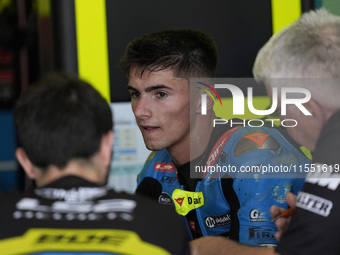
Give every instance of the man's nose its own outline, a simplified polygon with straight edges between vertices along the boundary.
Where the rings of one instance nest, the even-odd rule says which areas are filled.
[[[141,119],[149,118],[151,115],[151,108],[150,99],[149,101],[147,97],[143,97],[143,95],[138,101],[134,103],[136,105],[133,105],[133,111],[136,118]]]

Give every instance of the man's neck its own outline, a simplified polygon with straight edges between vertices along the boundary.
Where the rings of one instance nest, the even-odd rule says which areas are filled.
[[[179,166],[184,164],[195,159],[203,154],[207,147],[211,137],[213,129],[212,120],[216,115],[206,116],[200,116],[196,122],[196,125],[191,125],[190,136],[188,136],[186,141],[175,147],[175,146],[167,149],[175,165]]]
[[[63,177],[73,175],[84,179],[88,181],[100,184],[104,183],[100,174],[100,171],[96,170],[95,166],[87,162],[83,162],[76,160],[70,162],[63,168],[59,168],[55,166],[49,166],[46,171],[44,171],[38,168],[35,168],[36,175],[36,179],[35,179],[37,187],[43,187],[54,181]]]

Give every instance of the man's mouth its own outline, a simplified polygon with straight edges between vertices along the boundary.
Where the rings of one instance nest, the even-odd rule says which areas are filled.
[[[152,126],[142,125],[141,128],[147,132],[151,132],[159,128],[158,126]]]

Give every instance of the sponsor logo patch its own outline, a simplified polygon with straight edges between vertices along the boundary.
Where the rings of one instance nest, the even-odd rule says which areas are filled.
[[[208,158],[206,165],[209,166],[214,165],[219,157],[225,145],[233,133],[238,130],[242,126],[238,126],[229,130],[221,136],[217,142],[214,146]]]
[[[164,175],[163,177],[162,175],[161,182],[163,183],[176,184],[176,182],[177,178],[175,177],[168,176]]]
[[[176,211],[179,214],[184,216],[188,214],[190,211],[203,206],[204,204],[204,200],[203,193],[201,192],[192,192],[179,189],[175,189],[173,192],[172,197],[174,201],[176,201],[175,205]]]
[[[329,215],[331,210],[333,206],[333,203],[329,200],[304,192],[300,191],[298,195],[296,206],[297,206],[304,209],[316,214],[326,217]]]
[[[252,209],[249,214],[250,220],[252,222],[265,222],[267,221],[266,217],[264,217],[263,213],[259,211],[257,210],[259,209]]]
[[[168,172],[172,173],[173,172],[175,168],[174,164],[170,163],[158,162],[156,162],[154,166],[154,169],[155,171]]]
[[[261,147],[262,147],[266,139],[270,136],[269,134],[259,133],[253,133],[253,134],[245,136],[243,137],[249,139],[256,143]]]
[[[306,177],[306,182],[313,183],[311,184],[316,184],[322,187],[326,187],[331,190],[333,190],[333,191],[337,189],[340,183],[340,174],[338,173],[332,173],[332,168],[330,167],[326,167],[327,171],[325,172],[316,172],[318,171],[313,172],[309,172]],[[314,166],[318,169],[323,169],[324,165],[323,167],[321,164],[317,164]]]
[[[231,218],[230,213],[226,213],[226,214],[217,215],[205,217],[205,223],[208,228],[212,228],[224,226],[229,225],[231,222]]]
[[[174,199],[180,206],[182,206],[184,199],[184,197],[180,198]]]
[[[272,239],[274,238],[274,235],[276,231],[274,228],[267,226],[263,226],[265,227],[257,227],[249,228],[249,239],[254,240]]]
[[[172,203],[172,199],[171,196],[167,193],[163,192],[159,197],[158,201],[160,204],[171,205],[172,205],[173,201]]]

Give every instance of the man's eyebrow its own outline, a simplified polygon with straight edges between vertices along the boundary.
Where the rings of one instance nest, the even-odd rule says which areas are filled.
[[[139,91],[137,89],[129,85],[127,87],[128,91],[129,90]]]
[[[157,85],[156,85],[148,87],[144,89],[146,93],[147,92],[151,92],[158,89],[164,89],[173,90],[173,89],[165,85],[161,84]],[[128,85],[127,88],[129,90],[139,91],[137,89],[130,85]]]

